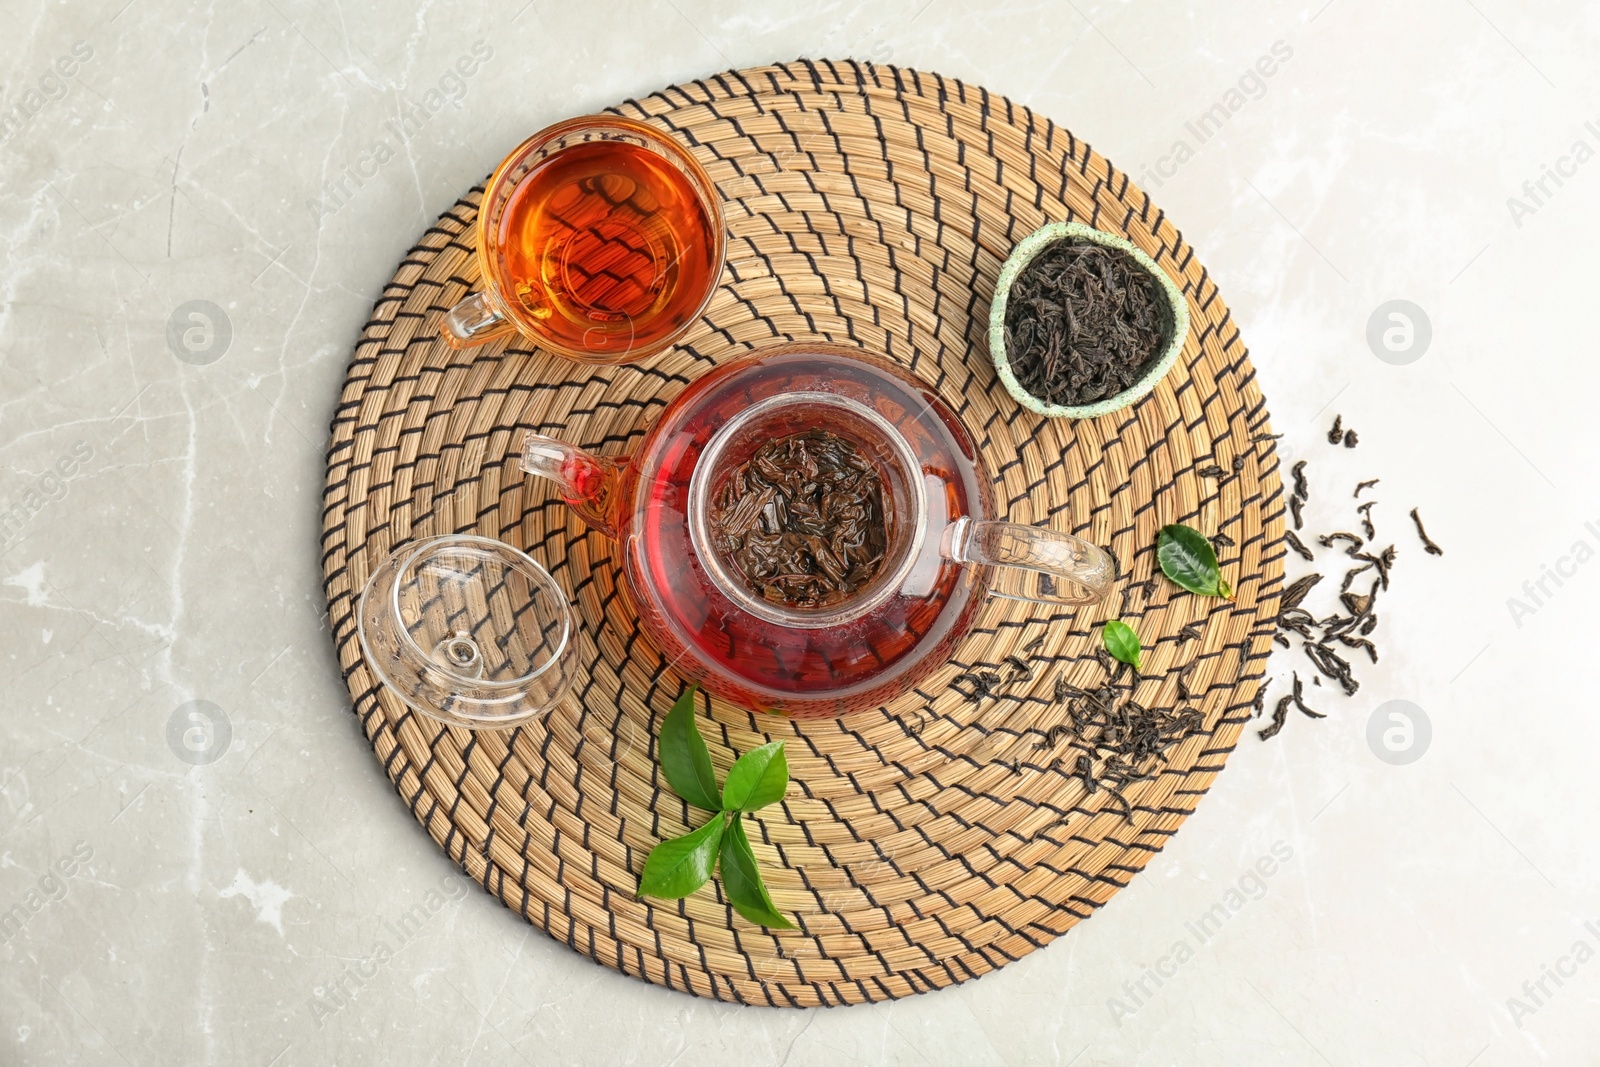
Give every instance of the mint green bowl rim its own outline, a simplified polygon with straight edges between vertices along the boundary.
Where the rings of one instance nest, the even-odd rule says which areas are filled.
[[[1026,409],[1046,418],[1092,418],[1119,410],[1146,396],[1174,365],[1185,344],[1190,326],[1188,303],[1181,289],[1150,257],[1126,238],[1075,222],[1049,223],[1020,240],[1006,260],[998,277],[989,318],[989,348],[999,376],[1008,393]],[[1048,403],[1025,390],[1012,372],[1006,350],[1004,324],[1008,296],[1017,276],[1044,247],[1064,238],[1078,238],[1125,251],[1158,281],[1172,316],[1172,336],[1158,360],[1140,380],[1122,392],[1089,405],[1067,406]]]

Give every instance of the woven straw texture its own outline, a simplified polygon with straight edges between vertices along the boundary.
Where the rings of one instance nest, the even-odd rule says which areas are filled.
[[[605,965],[665,986],[738,1003],[805,1006],[887,1000],[975,978],[1048,943],[1108,900],[1166,843],[1211,784],[1250,717],[1272,638],[1282,573],[1283,500],[1265,407],[1244,347],[1213,282],[1165,215],[1120,172],[1067,131],[1003,98],[938,75],[871,65],[802,62],[734,72],[679,86],[614,109],[667,129],[695,152],[726,198],[730,247],[720,289],[693,331],[675,351],[630,367],[592,368],[541,355],[514,341],[456,353],[437,339],[441,314],[478,283],[473,226],[480,186],[445,213],[398,266],[356,348],[330,432],[323,544],[326,591],[337,652],[362,729],[413,815],[471,877],[534,925]],[[535,429],[611,455],[626,454],[670,399],[705,370],[758,344],[817,336],[887,354],[936,387],[984,449],[1003,517],[1070,530],[1113,551],[1124,575],[1105,603],[1072,613],[992,599],[951,664],[886,708],[801,724],[701,699],[701,724],[720,777],[738,754],[774,738],[786,740],[792,779],[787,798],[746,821],[774,900],[801,928],[777,935],[733,915],[715,881],[681,902],[636,899],[637,878],[650,847],[705,820],[669,790],[655,762],[655,731],[683,684],[638,632],[609,541],[585,530],[543,483],[523,480],[513,454],[522,430]],[[581,622],[581,675],[572,695],[545,722],[511,731],[473,733],[437,726],[384,691],[363,661],[353,607],[371,570],[398,543],[447,531],[487,534],[528,550],[572,593]],[[986,348],[987,310],[1001,263],[1018,239],[1050,220],[1077,220],[1126,235],[1181,283],[1194,321],[1181,361],[1153,393],[1129,409],[1092,421],[1039,420],[1001,389]],[[1072,773],[1084,751],[1054,684],[1102,685],[1099,624],[1117,616],[1132,624],[1146,647],[1136,698],[1148,707],[1195,707],[1205,727],[1168,751],[1156,774],[1123,789],[1132,813]],[[1238,589],[1235,602],[1186,594],[1158,574],[1156,531],[1172,521],[1224,536],[1223,571]],[[973,701],[960,676],[986,670],[1009,679],[1001,696]]]

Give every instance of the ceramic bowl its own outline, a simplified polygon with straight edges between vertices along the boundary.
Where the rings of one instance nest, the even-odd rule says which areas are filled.
[[[1124,408],[1149,393],[1175,363],[1189,332],[1189,313],[1186,299],[1178,286],[1148,255],[1124,238],[1078,223],[1050,223],[1019,241],[1002,267],[990,313],[989,340],[991,354],[1003,386],[1024,408],[1045,417],[1092,418]],[[1167,307],[1167,344],[1143,378],[1122,392],[1088,405],[1067,406],[1048,403],[1024,389],[1013,374],[1006,349],[1004,324],[1008,299],[1013,283],[1025,267],[1048,246],[1063,238],[1082,240],[1125,251],[1156,280]]]

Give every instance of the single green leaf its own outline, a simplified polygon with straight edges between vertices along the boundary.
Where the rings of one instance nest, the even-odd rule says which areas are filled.
[[[1133,629],[1119,620],[1110,620],[1104,624],[1102,632],[1103,642],[1106,649],[1115,659],[1130,665],[1136,670],[1140,669],[1141,644],[1137,635]]]
[[[785,793],[788,782],[788,772],[783,741],[774,741],[741,755],[730,769],[722,789],[722,809],[728,811],[753,811],[781,799]]]
[[[659,740],[660,763],[668,781],[679,796],[693,805],[711,811],[719,811],[718,790],[709,752],[696,723],[694,698],[698,687],[691,685],[677,700],[663,722]]]
[[[763,883],[757,863],[742,824],[742,817],[736,813],[728,831],[721,840],[721,876],[723,887],[729,901],[741,916],[753,923],[779,929],[793,929],[794,925],[777,911]]]
[[[719,812],[706,824],[686,835],[664,841],[654,847],[647,858],[640,880],[639,895],[673,899],[683,897],[693,892],[709,880],[715,867],[727,817]]]
[[[1183,588],[1200,595],[1222,597],[1230,600],[1234,597],[1228,584],[1222,577],[1213,547],[1207,539],[1196,530],[1182,524],[1169,524],[1161,528],[1158,539],[1158,560],[1163,571],[1168,578]]]

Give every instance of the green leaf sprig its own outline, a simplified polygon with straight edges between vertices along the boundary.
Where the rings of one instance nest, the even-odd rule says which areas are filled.
[[[735,910],[750,922],[777,929],[794,929],[793,924],[777,911],[763,882],[741,816],[781,800],[788,785],[788,771],[783,741],[770,742],[741,755],[731,768],[719,793],[708,749],[698,729],[694,712],[695,686],[691,685],[677,700],[664,721],[659,738],[661,766],[670,786],[691,805],[716,813],[711,820],[689,834],[661,842],[648,854],[640,880],[640,895],[671,899],[685,897],[708,882],[719,862],[724,892]]]
[[[1102,637],[1105,648],[1112,657],[1133,667],[1136,671],[1140,669],[1141,643],[1135,631],[1125,623],[1119,620],[1109,620],[1103,626]]]
[[[1214,550],[1208,539],[1196,530],[1181,524],[1170,524],[1161,528],[1158,538],[1158,560],[1162,570],[1167,577],[1182,588],[1199,595],[1221,597],[1232,601],[1234,593],[1222,576]]]

